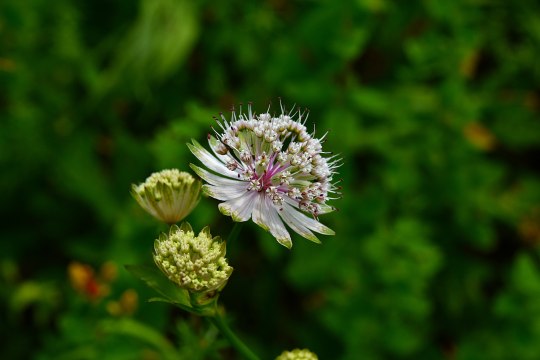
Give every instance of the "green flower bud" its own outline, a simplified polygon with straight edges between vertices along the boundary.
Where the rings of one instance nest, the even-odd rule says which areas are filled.
[[[137,185],[133,184],[131,193],[140,206],[157,219],[169,224],[173,224],[185,218],[196,206],[200,198],[201,182],[188,173],[180,171],[176,169],[170,169],[154,173],[146,179],[144,183]]]
[[[228,265],[225,255],[227,245],[218,237],[212,238],[208,227],[204,228],[196,237],[189,223],[184,223],[179,227],[173,224],[168,235],[162,233],[154,244],[154,260],[156,264],[169,279],[191,293],[200,294],[216,293],[222,290],[234,269]]]
[[[285,351],[276,358],[276,360],[318,360],[318,359],[317,355],[306,349],[295,349],[291,351]]]

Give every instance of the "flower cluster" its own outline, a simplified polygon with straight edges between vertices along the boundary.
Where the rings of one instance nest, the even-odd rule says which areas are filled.
[[[295,349],[291,351],[285,351],[276,358],[276,360],[318,360],[318,359],[317,355],[306,349]]]
[[[201,182],[195,179],[191,174],[174,169],[167,169],[153,174],[147,178],[145,182],[139,185],[132,185],[132,194],[141,207],[156,218],[168,224],[173,224],[183,219],[192,211],[199,201],[200,196]]]
[[[170,230],[168,235],[162,233],[159,238],[154,244],[154,261],[170,280],[176,283],[181,287],[193,292],[201,292],[220,291],[225,285],[233,270],[228,264],[225,257],[226,249],[225,243],[218,237],[212,237],[207,226],[196,237],[189,224],[185,223],[180,227],[173,225]]]
[[[268,231],[283,245],[290,248],[292,244],[290,235],[285,227],[284,223],[300,235],[315,242],[320,242],[312,231],[327,235],[334,235],[333,231],[318,221],[318,216],[335,209],[325,203],[338,191],[332,179],[340,160],[322,151],[322,143],[325,138],[318,139],[307,131],[305,124],[305,114],[298,111],[294,114],[286,113],[282,107],[282,114],[273,116],[268,113],[256,115],[248,105],[248,114],[232,112],[232,117],[229,121],[222,115],[218,122],[221,132],[216,132],[216,137],[209,135],[208,139],[213,155],[195,141],[188,145],[192,152],[210,171],[191,165],[195,172],[209,184],[203,186],[203,191],[210,196],[223,201],[219,206],[221,212],[236,221],[246,221],[250,218],[261,227]]]

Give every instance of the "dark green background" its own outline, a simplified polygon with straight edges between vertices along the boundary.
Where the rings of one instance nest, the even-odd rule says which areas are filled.
[[[256,112],[266,111],[269,102],[310,108],[309,126],[316,125],[318,135],[330,130],[325,150],[341,154],[344,164],[339,170],[344,198],[333,203],[340,211],[320,218],[337,232],[318,246],[295,235],[291,252],[250,222],[237,242],[229,244],[229,259],[235,271],[221,299],[235,328],[263,359],[272,359],[284,349],[308,347],[323,359],[536,359],[540,358],[540,5],[539,1],[439,0],[411,1],[369,0],[344,1],[70,0],[1,0],[0,5],[0,171],[1,206],[0,249],[1,359],[238,359],[207,323],[162,304],[144,302],[154,294],[120,267],[124,264],[150,262],[153,241],[162,228],[139,208],[129,194],[130,184],[143,181],[151,172],[171,167],[188,170],[188,163],[196,161],[184,144],[193,138],[203,141],[214,123],[211,117],[237,103],[253,101]],[[109,297],[93,303],[74,291],[68,282],[67,265],[74,260],[97,267],[110,260],[120,268]],[[226,237],[233,224],[217,211],[217,201],[206,197],[188,219],[196,230],[210,224],[213,233]],[[139,293],[139,310],[131,317],[117,318],[106,313],[106,303],[131,287]]]

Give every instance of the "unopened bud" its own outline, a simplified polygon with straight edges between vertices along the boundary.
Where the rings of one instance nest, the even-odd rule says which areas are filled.
[[[306,349],[295,349],[291,351],[285,351],[280,355],[275,359],[277,360],[318,360],[318,359],[317,355]]]
[[[176,169],[171,169],[154,173],[143,183],[139,185],[132,185],[132,189],[131,193],[140,206],[157,219],[169,224],[173,224],[185,218],[194,208],[200,199],[201,182],[188,173],[180,171]]]
[[[189,223],[184,223],[179,227],[173,224],[168,235],[162,233],[154,244],[154,260],[156,264],[169,279],[185,289],[193,293],[199,293],[220,292],[225,285],[233,270],[228,264],[225,256],[227,244],[218,237],[212,237],[207,226],[196,237]]]

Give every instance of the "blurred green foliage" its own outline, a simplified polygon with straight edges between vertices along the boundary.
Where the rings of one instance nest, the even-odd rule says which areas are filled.
[[[259,113],[280,96],[288,108],[295,104],[311,109],[310,122],[320,135],[330,130],[325,149],[342,154],[343,199],[334,203],[341,211],[321,218],[338,233],[318,246],[296,237],[290,253],[255,226],[245,226],[241,239],[229,246],[230,262],[236,269],[222,297],[234,326],[265,360],[289,348],[308,347],[323,359],[537,359],[540,352],[540,89],[540,4],[536,1],[469,0],[400,2],[387,0],[313,1],[102,0],[90,1],[1,0],[0,7],[0,165],[1,175],[0,314],[1,358],[6,359],[235,359],[235,355],[209,324],[160,304],[144,302],[154,295],[120,267],[125,263],[151,262],[152,242],[161,229],[129,197],[130,184],[143,181],[151,172],[172,166],[185,170],[194,159],[184,144],[191,138],[203,140],[213,123],[212,116],[240,102],[253,101]],[[96,270],[85,284],[104,286],[76,291],[68,279],[68,265],[75,260],[97,268],[109,260],[118,266],[117,279],[104,281]],[[204,199],[188,219],[196,229],[208,225],[224,238],[233,225],[218,213],[216,200]],[[135,313],[115,311],[125,290],[135,288],[139,299]]]

